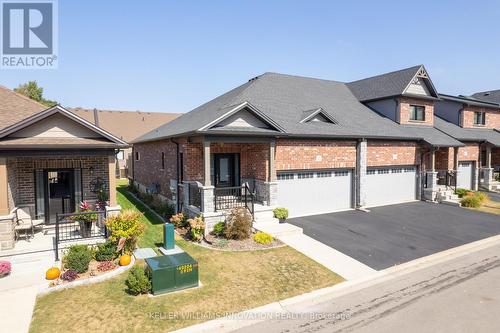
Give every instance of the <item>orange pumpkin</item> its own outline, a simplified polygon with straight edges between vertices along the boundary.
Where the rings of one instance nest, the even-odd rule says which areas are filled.
[[[56,267],[50,267],[46,272],[46,279],[49,280],[53,280],[57,279],[60,275],[60,269]]]
[[[126,254],[120,256],[119,261],[120,266],[126,266],[130,264],[131,262],[131,256]]]

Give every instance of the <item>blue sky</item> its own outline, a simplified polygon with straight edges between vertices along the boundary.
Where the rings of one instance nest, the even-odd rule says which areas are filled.
[[[132,1],[121,0],[91,1],[59,0],[59,66],[57,70],[0,70],[0,84],[11,88],[29,80],[37,80],[45,89],[45,98],[58,100],[63,106],[169,112],[185,112],[245,82],[251,78],[268,71],[345,81],[350,81],[418,64],[424,64],[438,90],[443,93],[464,94],[491,89],[500,89],[500,4],[493,1],[288,1]]]

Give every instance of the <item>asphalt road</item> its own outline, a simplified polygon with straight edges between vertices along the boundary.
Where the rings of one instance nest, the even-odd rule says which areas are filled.
[[[305,234],[377,270],[383,269],[478,240],[500,234],[500,217],[496,215],[469,210],[463,208],[441,204],[434,204],[419,201],[415,202],[374,208],[368,213],[360,211],[350,211],[319,215],[289,219],[288,222],[303,228]]]
[[[425,333],[430,332],[500,332],[500,244],[492,247],[441,263],[406,275],[400,276],[380,284],[345,295],[317,305],[299,307],[288,315],[299,319],[269,320],[236,331],[242,333],[266,332],[298,333],[321,332],[411,332]]]

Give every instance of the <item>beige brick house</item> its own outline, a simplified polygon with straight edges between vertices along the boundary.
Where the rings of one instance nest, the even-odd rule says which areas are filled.
[[[134,181],[144,190],[149,189],[175,204],[178,210],[187,211],[191,214],[203,213],[206,220],[218,220],[226,208],[248,199],[246,192],[255,193],[252,197],[260,208],[282,206],[289,208],[291,216],[301,216],[357,208],[378,206],[422,199],[440,200],[453,183],[476,190],[480,180],[493,184],[491,173],[500,137],[496,121],[500,113],[500,105],[478,101],[468,109],[463,106],[470,102],[459,101],[463,119],[468,119],[475,107],[488,108],[485,128],[470,128],[476,132],[473,141],[453,134],[443,123],[469,133],[468,120],[455,125],[444,118],[442,102],[448,102],[436,90],[424,65],[409,68],[349,83],[271,73],[265,73],[160,127],[134,141]],[[490,176],[480,177],[479,167],[483,166]]]
[[[97,198],[97,187],[105,191],[109,200],[108,208],[117,209],[115,185],[115,150],[129,147],[127,143],[95,125],[59,106],[48,108],[8,89],[0,86],[0,250],[14,248],[14,230],[17,224],[17,210],[21,207],[25,212],[29,212],[32,219],[42,220],[46,224],[54,223],[56,213],[73,213],[81,201],[94,202]]]

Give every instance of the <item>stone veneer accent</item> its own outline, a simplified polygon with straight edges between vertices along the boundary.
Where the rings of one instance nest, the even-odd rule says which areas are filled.
[[[16,221],[16,213],[11,213],[11,214],[0,216],[0,251],[14,248],[15,238],[14,232],[14,228]]]

